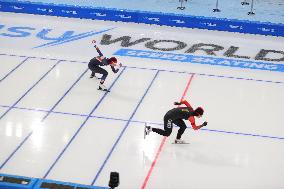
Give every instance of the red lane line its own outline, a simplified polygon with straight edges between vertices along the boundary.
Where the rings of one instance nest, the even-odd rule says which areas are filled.
[[[154,161],[153,161],[151,166],[144,181],[142,186],[141,189],[145,189],[145,188],[147,184],[151,174],[153,170],[159,156],[159,155],[161,152],[166,140],[166,138],[165,136],[162,140],[162,141],[156,154]]]
[[[185,89],[181,98],[181,100],[183,100],[187,93],[189,89],[189,87],[195,74],[192,74],[190,77]]]
[[[145,179],[144,180],[142,185],[140,189],[145,189],[152,172],[154,168],[160,154],[166,141],[167,137],[164,137],[162,140],[157,152],[149,170]],[[185,89],[181,98],[181,100],[183,100],[187,93],[189,89],[189,87],[193,78],[195,74],[192,74],[190,77]]]

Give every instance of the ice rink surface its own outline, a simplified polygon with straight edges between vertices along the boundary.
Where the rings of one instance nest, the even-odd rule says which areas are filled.
[[[284,132],[283,117],[284,75],[281,69],[264,69],[263,65],[283,66],[284,38],[166,27],[133,24],[27,15],[22,14],[0,13],[0,150],[0,173],[48,179],[100,186],[107,186],[110,171],[120,172],[120,189],[206,189],[211,188],[228,189],[283,189],[284,161]],[[193,107],[202,106],[205,111],[203,118],[196,120],[198,124],[208,120],[208,126],[198,131],[191,130],[190,123],[182,138],[190,143],[183,145],[172,145],[178,128],[174,128],[171,136],[167,138],[152,133],[144,140],[143,133],[145,121],[155,127],[163,127],[163,115],[174,106],[172,102],[187,99]],[[97,54],[91,42],[94,38],[104,55],[108,57],[115,55],[123,65],[116,75],[108,68],[109,74],[105,84],[112,91],[108,93],[97,90],[99,80],[89,78],[88,61]],[[224,59],[262,63],[252,69],[252,65],[239,66],[211,62],[210,61]],[[206,63],[195,63],[180,60],[189,55],[195,58],[211,59]],[[205,49],[220,48],[209,55]],[[255,58],[263,55],[264,50],[270,51],[260,60]],[[122,49],[129,49],[128,54],[117,53]],[[150,55],[143,51],[152,51]]]

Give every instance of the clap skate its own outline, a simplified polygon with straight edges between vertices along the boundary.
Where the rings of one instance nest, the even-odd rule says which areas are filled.
[[[152,130],[152,128],[151,127],[146,124],[148,123],[145,123],[144,130],[144,140],[148,134],[149,135]]]
[[[189,143],[183,140],[179,139],[175,139],[175,141],[171,144],[189,144]]]
[[[92,73],[90,76],[90,78],[92,78],[99,79],[99,78],[95,76],[96,75]]]
[[[98,90],[105,91],[106,92],[110,92],[104,85],[100,83],[99,86]]]

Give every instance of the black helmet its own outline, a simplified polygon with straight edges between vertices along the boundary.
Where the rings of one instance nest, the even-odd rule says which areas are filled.
[[[194,110],[194,111],[197,116],[202,116],[204,112],[203,108],[201,107],[199,107]]]
[[[113,62],[117,63],[117,58],[116,57],[112,57],[108,59],[108,61],[109,63]]]

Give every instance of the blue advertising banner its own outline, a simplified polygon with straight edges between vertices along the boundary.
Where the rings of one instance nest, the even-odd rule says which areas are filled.
[[[27,177],[14,175],[2,174],[0,172],[0,188],[3,189],[50,189],[63,188],[84,189],[109,189],[109,187],[104,187],[87,185],[83,185],[75,183],[68,182],[64,182],[44,179]]]
[[[213,18],[172,14],[170,13],[159,13],[140,11],[134,11],[117,9],[103,8],[92,8],[76,6],[69,6],[38,3],[31,3],[15,1],[8,1],[0,0],[0,11],[5,12],[26,13],[31,14],[48,15],[55,16],[79,18],[103,20],[129,22],[149,24],[164,25],[169,26],[193,28],[213,30],[223,31],[244,33],[265,35],[278,36],[284,36],[284,24],[278,24],[238,20],[234,19]]]
[[[114,55],[133,57],[143,58],[150,59],[165,60],[177,62],[196,64],[203,64],[217,66],[233,67],[237,68],[250,69],[263,70],[280,72],[284,72],[284,65],[282,64],[275,64],[266,62],[262,62],[243,60],[232,59],[226,58],[222,58],[208,57],[202,56],[188,55],[182,54],[168,53],[149,51],[141,50],[125,49],[121,49],[114,53]]]

